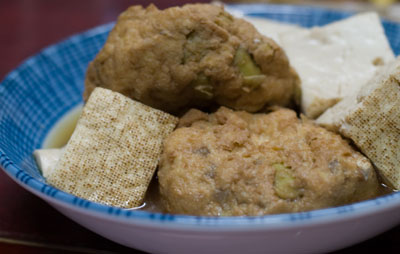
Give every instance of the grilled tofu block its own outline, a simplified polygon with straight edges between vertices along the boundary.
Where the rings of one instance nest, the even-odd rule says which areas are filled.
[[[178,119],[168,114],[132,100],[118,93],[102,88],[96,88],[84,107],[82,113],[75,130],[66,146],[64,151],[54,169],[47,174],[46,179],[52,185],[64,191],[86,199],[104,204],[126,208],[133,208],[141,205],[146,191],[157,165],[161,152],[163,139],[174,129]]]
[[[37,165],[41,172],[43,176],[43,177],[47,178],[50,173],[55,167],[61,155],[63,150],[60,148],[53,148],[51,149],[39,149],[34,151],[34,157],[36,161]]]
[[[243,19],[249,22],[262,34],[272,39],[277,43],[282,46],[281,40],[280,38],[282,35],[299,31],[306,31],[307,29],[308,28],[304,28],[297,25],[286,23],[276,21],[263,18],[260,18],[244,16]]]
[[[302,92],[301,107],[303,113],[310,118],[316,118],[328,108],[334,105],[345,97],[357,90],[372,77],[379,67],[395,59],[386,37],[378,15],[372,12],[357,15],[344,20],[332,23],[322,27],[316,27],[309,30],[286,32],[280,36],[280,43],[300,77],[302,82],[301,88]]]
[[[387,66],[356,93],[348,97],[327,111],[317,119],[317,123],[330,129],[339,132],[344,136],[352,140],[360,149],[373,163],[387,182],[397,189],[400,189],[400,82],[400,57],[397,60]]]

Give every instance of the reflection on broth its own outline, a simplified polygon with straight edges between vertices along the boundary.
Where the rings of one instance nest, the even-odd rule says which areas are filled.
[[[61,118],[51,130],[47,136],[43,144],[44,149],[56,148],[60,148],[66,145],[74,130],[82,110],[83,105],[79,104],[69,111],[66,115]]]

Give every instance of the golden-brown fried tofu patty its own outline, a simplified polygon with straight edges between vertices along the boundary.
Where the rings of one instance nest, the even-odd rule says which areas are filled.
[[[354,149],[341,137],[320,127],[305,119],[298,119],[295,112],[287,109],[280,109],[268,114],[250,114],[242,111],[238,112],[222,107],[216,113],[208,115],[197,110],[190,111],[181,119],[180,126],[165,140],[164,149],[159,167],[158,176],[165,212],[182,214],[218,216],[256,215],[304,211],[335,206],[371,198],[379,194],[379,186],[374,169],[368,159]]]
[[[90,64],[87,71],[84,96],[86,100],[95,87],[99,86],[116,91],[150,106],[172,113],[183,112],[191,107],[206,108],[214,104],[227,106],[231,108],[255,112],[268,105],[279,105],[286,106],[292,103],[299,86],[299,79],[294,70],[290,67],[288,59],[283,50],[272,40],[262,35],[248,22],[233,17],[224,11],[223,7],[207,4],[194,4],[160,10],[152,5],[144,9],[140,6],[131,7],[121,14],[104,47]]]

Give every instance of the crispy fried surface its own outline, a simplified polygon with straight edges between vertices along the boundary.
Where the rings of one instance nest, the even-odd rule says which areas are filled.
[[[121,14],[104,47],[88,67],[84,94],[85,100],[95,87],[99,86],[116,91],[150,106],[172,113],[183,112],[191,107],[207,108],[215,103],[233,108],[255,112],[267,105],[290,105],[299,85],[298,76],[291,68],[284,52],[274,41],[259,34],[252,25],[243,20],[234,18],[218,6],[206,4],[197,4],[171,8],[161,11],[152,5],[145,9],[139,6],[133,6]]]
[[[356,151],[344,140],[339,136],[313,124],[307,120],[299,120],[294,111],[283,109],[267,114],[251,114],[244,112],[235,112],[223,107],[216,112],[206,117],[197,112],[187,114],[189,120],[181,119],[182,127],[177,129],[166,139],[158,173],[161,194],[166,212],[182,214],[203,215],[255,215],[303,211],[340,205],[374,197],[378,194],[379,185],[373,168],[368,159]]]

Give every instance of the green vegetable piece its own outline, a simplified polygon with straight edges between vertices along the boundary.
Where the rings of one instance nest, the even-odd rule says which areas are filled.
[[[234,59],[234,64],[238,67],[240,72],[244,77],[249,76],[259,75],[262,74],[260,69],[252,59],[252,58],[245,48],[240,47],[236,52]]]
[[[246,92],[249,92],[254,89],[260,86],[263,82],[265,78],[265,75],[254,75],[252,76],[244,76],[243,79],[243,85],[244,85],[242,89]]]
[[[234,65],[238,68],[241,75],[243,79],[243,90],[247,92],[249,92],[254,89],[261,85],[265,78],[265,75],[263,75],[260,69],[253,60],[251,56],[247,51],[247,50],[241,47],[236,51],[236,53],[234,59]]]
[[[296,188],[295,180],[295,176],[293,175],[293,171],[282,163],[277,163],[272,165],[274,167],[275,171],[274,185],[275,191],[278,196],[283,199],[295,199],[301,195],[300,189]]]

